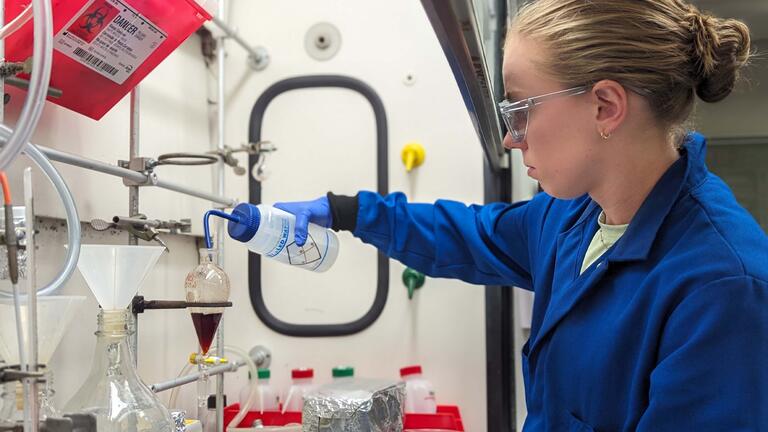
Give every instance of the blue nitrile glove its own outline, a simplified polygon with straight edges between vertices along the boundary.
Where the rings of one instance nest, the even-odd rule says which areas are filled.
[[[327,196],[324,196],[311,201],[274,203],[274,207],[295,215],[296,219],[296,223],[294,233],[294,240],[298,246],[304,246],[308,235],[308,224],[311,223],[327,228],[332,227],[332,214]]]

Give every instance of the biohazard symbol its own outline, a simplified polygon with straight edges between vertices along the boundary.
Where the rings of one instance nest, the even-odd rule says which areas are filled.
[[[70,33],[77,36],[85,42],[90,43],[95,39],[104,28],[119,14],[119,10],[112,5],[106,0],[96,1],[80,14],[78,18],[71,24],[67,30]]]
[[[85,23],[79,27],[92,34],[94,28],[100,28],[103,26],[109,10],[105,8],[100,7],[92,12],[84,15]]]

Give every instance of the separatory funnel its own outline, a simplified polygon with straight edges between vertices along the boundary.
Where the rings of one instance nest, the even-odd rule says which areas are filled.
[[[76,311],[87,298],[83,296],[39,296],[37,300],[37,307],[38,359],[41,364],[47,365],[58,346]],[[9,365],[16,365],[20,364],[13,298],[1,298],[0,303],[0,357]],[[53,379],[51,370],[46,370],[45,385],[40,391],[40,411],[43,418],[50,417],[62,417],[54,406],[52,400],[54,393],[52,383]],[[25,340],[29,341],[28,328],[28,316],[27,297],[23,295],[20,299],[22,305],[21,310],[21,321]],[[15,406],[17,387],[15,382],[6,383],[2,392],[4,399],[12,399]],[[4,406],[3,415],[0,420],[11,420],[13,410]]]
[[[213,305],[228,302],[230,293],[230,283],[228,275],[215,262],[217,250],[202,248],[200,252],[200,264],[187,275],[185,282],[186,298],[187,302],[203,303],[199,306],[189,308],[200,346],[201,354],[205,356],[209,350],[223,313],[225,307],[203,306],[207,304]]]
[[[96,333],[97,341],[91,372],[83,385],[66,405],[65,412],[82,412],[94,414],[97,420],[97,429],[101,432],[142,432],[174,430],[172,418],[153,392],[141,381],[134,367],[128,338],[135,330],[129,320],[128,306],[139,287],[164,250],[161,246],[82,245],[78,268],[102,307],[97,319],[98,329]]]

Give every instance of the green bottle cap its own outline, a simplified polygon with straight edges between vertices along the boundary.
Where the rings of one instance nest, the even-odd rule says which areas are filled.
[[[258,369],[258,378],[261,379],[269,379],[271,375],[270,370],[268,369],[260,369],[262,368]]]
[[[354,367],[344,366],[342,367],[334,367],[332,370],[332,375],[334,378],[349,377],[353,377],[354,375]]]

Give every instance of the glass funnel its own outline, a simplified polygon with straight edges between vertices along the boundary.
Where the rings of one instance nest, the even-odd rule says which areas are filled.
[[[48,365],[53,354],[59,345],[64,334],[78,309],[86,299],[84,296],[39,296],[37,300],[37,326],[38,362],[42,365]],[[0,298],[0,357],[9,365],[19,365],[18,336],[16,328],[14,304],[12,299]],[[54,387],[52,371],[43,367],[41,371],[45,372],[45,384],[40,386],[40,411],[42,418],[53,417],[62,417],[53,404]],[[7,383],[0,391],[0,400],[14,400],[13,407],[6,403],[0,403],[4,406],[0,410],[0,420],[12,420],[12,416],[20,417],[21,413],[14,413],[16,406],[15,402],[16,394],[20,391],[15,382]],[[29,326],[29,320],[28,297],[23,295],[20,299],[21,307],[21,320],[25,340],[29,340],[28,330]]]
[[[213,249],[200,249],[200,263],[187,275],[185,282],[186,298],[187,302],[202,303],[223,303],[229,301],[230,289],[230,283],[228,275],[215,262],[217,251]],[[202,354],[206,355],[209,350],[223,313],[225,307],[191,307],[189,310],[197,335]]]
[[[127,307],[166,248],[159,246],[109,245],[82,244],[77,265],[80,272],[102,308],[106,310],[118,310]]]
[[[82,412],[95,414],[97,421],[97,431],[102,432],[127,432],[174,431],[174,424],[169,413],[156,396],[140,379],[133,365],[128,339],[133,330],[128,328],[128,310],[101,310],[98,316],[97,342],[90,374],[83,385],[66,405],[65,412]]]

